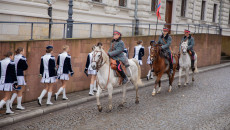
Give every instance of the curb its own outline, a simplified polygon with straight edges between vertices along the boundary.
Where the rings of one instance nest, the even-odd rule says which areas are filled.
[[[4,119],[0,120],[0,127],[1,127],[15,123],[32,118],[40,116],[44,114],[48,114],[48,113],[56,111],[62,109],[69,108],[73,106],[76,106],[83,103],[90,101],[96,100],[96,97],[94,96],[92,97],[87,97],[77,100],[75,100],[63,103],[53,105],[53,106],[46,107],[44,108],[38,109],[31,111],[28,112],[20,115],[16,115],[11,117],[2,118]],[[221,68],[225,67],[230,66],[230,63],[223,63],[225,64],[213,65],[215,66],[204,67],[203,69],[199,70],[199,73],[203,73],[204,72]],[[143,88],[152,85],[154,85],[154,81],[148,81],[148,82],[139,87],[139,88]],[[122,93],[122,88],[121,88],[113,91],[113,95],[117,94]],[[128,86],[126,90],[128,91],[126,92],[136,89],[132,86]],[[100,97],[101,98],[108,96],[108,92],[105,92],[101,94]],[[163,82],[168,80],[168,78],[163,78],[161,81]],[[177,75],[173,78],[178,78],[179,76]],[[189,75],[193,73],[191,72],[190,72]]]

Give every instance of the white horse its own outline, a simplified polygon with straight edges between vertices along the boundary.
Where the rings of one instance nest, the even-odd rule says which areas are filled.
[[[93,69],[97,69],[98,70],[97,74],[97,78],[98,88],[96,96],[97,100],[97,104],[99,112],[103,111],[102,110],[101,103],[100,105],[99,97],[102,91],[102,89],[108,89],[109,97],[109,109],[111,112],[112,108],[112,97],[113,89],[115,86],[119,86],[119,77],[115,77],[115,72],[110,66],[110,62],[109,57],[105,51],[99,46],[100,47],[95,47],[94,51],[93,52],[92,63],[91,65]],[[135,103],[137,104],[139,103],[138,86],[142,84],[142,82],[140,78],[141,74],[141,70],[137,60],[135,59],[130,59],[128,60],[130,65],[129,67],[130,71],[130,77],[128,77],[129,79],[135,87],[136,91],[136,99]],[[123,96],[122,103],[118,106],[122,107],[126,101],[126,85],[122,85],[123,89]]]
[[[189,71],[191,67],[191,60],[190,56],[187,51],[188,45],[188,41],[184,42],[181,45],[180,56],[179,63],[180,67],[179,72],[179,80],[178,87],[182,86],[181,85],[181,79],[182,71],[185,70],[185,81],[184,85],[186,86],[188,84],[189,80]],[[194,57],[195,59],[194,63],[195,71],[193,71],[192,76],[192,81],[196,80],[194,78],[194,73],[198,73],[197,64],[197,56],[196,52]]]

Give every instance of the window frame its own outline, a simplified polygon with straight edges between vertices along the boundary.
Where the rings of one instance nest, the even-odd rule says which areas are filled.
[[[151,12],[156,12],[157,10],[158,4],[158,0],[151,0]],[[154,5],[156,6],[153,6]]]
[[[206,12],[205,14],[206,10],[206,1],[204,0],[202,0],[201,7],[201,15],[200,20],[206,21],[204,20],[206,20],[205,16],[206,18]],[[203,4],[204,2],[204,6]]]
[[[187,4],[187,0],[182,0],[181,3],[181,15],[179,16],[183,17],[186,17],[186,10]],[[183,4],[184,2],[184,6]]]
[[[123,3],[124,5],[119,4],[121,3],[120,1],[122,0],[118,0],[119,3],[118,2],[118,6],[123,7],[127,7],[127,0],[123,0]]]
[[[212,22],[216,23],[217,17],[217,6],[219,6],[215,3],[213,7],[213,15]]]
[[[92,2],[95,2],[102,3],[102,0],[92,0]]]

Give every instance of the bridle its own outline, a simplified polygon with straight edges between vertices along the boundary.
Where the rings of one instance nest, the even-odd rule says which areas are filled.
[[[92,63],[95,62],[96,64],[96,70],[98,71],[106,62],[103,63],[103,59],[102,54],[104,52],[100,51],[94,51],[92,59]],[[109,82],[110,72],[110,63],[109,66],[109,70],[108,79],[106,84],[105,89],[107,88]],[[97,54],[97,53],[101,53],[101,54],[99,58],[98,62],[96,62],[95,57]],[[103,90],[103,87],[102,89],[98,79],[98,77],[97,75],[96,82],[97,82],[99,87]]]
[[[157,54],[157,50],[156,45],[155,47],[151,47],[150,52],[151,52],[150,57],[150,59],[153,63],[154,59],[157,59],[157,55],[156,54]],[[156,53],[155,54],[154,56],[152,53]]]
[[[92,59],[92,63],[95,62],[96,64],[96,69],[97,71],[106,63],[101,63],[103,62],[102,51],[94,51]],[[98,63],[95,59],[95,58],[98,53],[101,53],[99,58]]]

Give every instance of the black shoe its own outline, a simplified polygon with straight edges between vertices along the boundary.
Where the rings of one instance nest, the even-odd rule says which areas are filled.
[[[179,64],[176,69],[179,70],[180,68]]]
[[[195,67],[192,67],[192,71],[195,71]]]
[[[123,85],[127,83],[128,82],[128,78],[126,78],[128,77],[124,78],[122,83]]]
[[[40,104],[39,99],[37,99],[37,102],[39,106],[41,106],[41,102]]]

